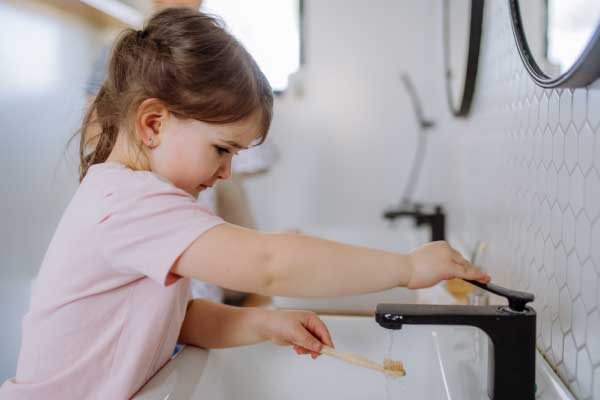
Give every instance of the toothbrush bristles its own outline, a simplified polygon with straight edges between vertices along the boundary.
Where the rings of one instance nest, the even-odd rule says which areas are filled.
[[[386,358],[383,363],[384,369],[387,374],[398,376],[403,376],[407,375],[405,370],[402,362]]]

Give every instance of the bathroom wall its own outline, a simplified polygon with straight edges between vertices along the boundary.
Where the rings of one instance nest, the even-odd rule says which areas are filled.
[[[423,24],[428,12],[425,3],[418,1],[379,0],[374,2],[333,0],[323,1],[305,1],[305,66],[295,81],[301,81],[303,96],[296,96],[294,90],[277,99],[270,138],[280,150],[281,159],[268,175],[254,180],[248,185],[258,223],[265,229],[274,230],[296,227],[336,227],[340,229],[361,231],[367,229],[385,233],[388,226],[381,217],[383,208],[399,202],[413,157],[412,150],[415,146],[417,125],[412,113],[409,99],[400,81],[400,73],[404,71],[411,75],[417,86],[424,86],[425,75],[423,69],[427,54],[423,50],[426,46]]]
[[[2,174],[2,196],[0,200],[0,275],[0,315],[2,322],[0,333],[0,383],[14,375],[20,343],[21,320],[28,306],[31,281],[38,269],[58,220],[77,186],[77,154],[74,148],[64,153],[68,138],[76,131],[84,105],[83,87],[92,63],[100,47],[101,31],[76,17],[37,2],[22,2],[1,0],[0,5],[0,101],[0,170]]]
[[[536,86],[523,67],[514,42],[507,2],[486,2],[477,85],[471,113],[467,119],[456,119],[450,116],[445,103],[442,68],[441,7],[438,1],[431,1],[432,13],[428,26],[431,53],[429,91],[431,95],[426,106],[439,122],[431,141],[420,195],[425,198],[442,202],[449,208],[451,238],[471,249],[478,239],[489,244],[481,262],[498,283],[536,293],[534,306],[538,313],[538,347],[578,399],[600,399],[600,89],[544,90]]]

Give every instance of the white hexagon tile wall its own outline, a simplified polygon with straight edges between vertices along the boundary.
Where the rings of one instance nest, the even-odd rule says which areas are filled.
[[[545,90],[535,85],[522,64],[514,41],[507,1],[486,1],[477,85],[470,114],[467,119],[455,119],[437,103],[440,110],[437,129],[431,135],[420,194],[423,199],[442,202],[448,209],[450,239],[457,238],[468,245],[484,239],[489,245],[484,265],[497,283],[536,293],[534,305],[538,313],[537,345],[577,399],[600,399],[600,88]],[[434,73],[440,76],[431,91],[443,91],[443,75],[438,66]],[[435,35],[440,35],[439,27],[433,27]]]

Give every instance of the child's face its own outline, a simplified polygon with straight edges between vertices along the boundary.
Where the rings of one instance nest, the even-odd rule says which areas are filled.
[[[162,176],[168,179],[178,187],[196,197],[203,190],[214,185],[218,179],[226,179],[230,177],[232,157],[241,149],[246,148],[257,138],[257,127],[256,118],[229,124],[212,124],[190,119],[178,119],[171,114],[167,119],[159,135],[160,145],[153,148],[149,155],[152,170]]]

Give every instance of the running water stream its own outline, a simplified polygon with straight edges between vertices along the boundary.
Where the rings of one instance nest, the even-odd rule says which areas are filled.
[[[396,377],[389,375],[385,374],[386,400],[403,399],[405,388],[403,381],[407,377]],[[384,359],[401,360],[401,358],[394,357],[393,353],[394,345],[394,338],[398,331],[388,330],[387,335],[387,344]]]

